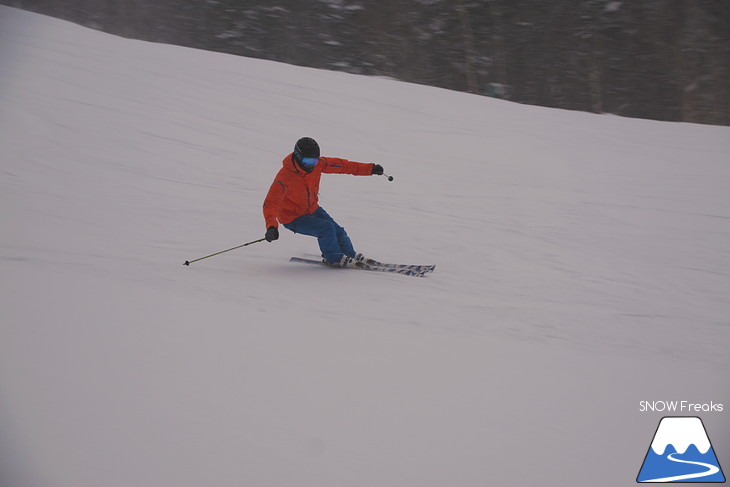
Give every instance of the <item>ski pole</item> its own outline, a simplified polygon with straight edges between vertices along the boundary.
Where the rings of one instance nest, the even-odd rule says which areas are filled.
[[[393,181],[394,178],[393,177],[388,175],[384,173],[383,172],[383,176],[385,176],[388,180],[389,181]]]
[[[225,250],[212,254],[196,259],[189,261],[185,261],[183,265],[188,266],[192,263],[205,259],[218,255],[237,249],[243,247],[266,240],[265,238],[260,238],[262,239],[255,240],[235,247]]]

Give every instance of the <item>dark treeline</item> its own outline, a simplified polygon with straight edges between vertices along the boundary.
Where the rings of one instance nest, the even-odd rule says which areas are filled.
[[[406,81],[505,98],[523,103],[652,119],[730,125],[730,9],[726,0],[314,0],[0,0],[4,4],[36,11],[123,36],[354,73],[387,76]]]

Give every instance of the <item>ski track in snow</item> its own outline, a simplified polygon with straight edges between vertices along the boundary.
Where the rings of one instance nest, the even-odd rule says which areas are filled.
[[[11,487],[52,487],[154,485],[482,486],[547,485],[611,487],[632,482],[657,417],[636,412],[640,400],[674,398],[730,404],[727,380],[730,317],[730,128],[636,120],[527,106],[433,88],[119,38],[0,5],[0,310],[0,485]],[[347,272],[288,263],[289,257],[317,251],[315,240],[283,231],[279,242],[257,244],[185,267],[181,263],[264,236],[261,203],[283,157],[304,134],[318,139],[325,154],[381,164],[395,179],[326,175],[322,180],[320,203],[347,229],[359,252],[386,262],[433,262],[437,271],[423,279],[381,273]],[[730,464],[730,430],[721,415],[706,415],[720,462]]]

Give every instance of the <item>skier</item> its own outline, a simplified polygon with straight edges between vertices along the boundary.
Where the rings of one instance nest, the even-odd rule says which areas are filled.
[[[263,204],[263,211],[266,227],[265,239],[269,242],[279,239],[278,223],[295,233],[317,237],[319,245],[325,264],[346,267],[354,265],[358,257],[346,232],[318,203],[318,195],[321,173],[364,175],[383,175],[383,168],[380,164],[355,162],[344,159],[320,156],[320,148],[316,141],[309,137],[302,137],[295,143],[294,151],[283,159],[283,166],[276,175]]]

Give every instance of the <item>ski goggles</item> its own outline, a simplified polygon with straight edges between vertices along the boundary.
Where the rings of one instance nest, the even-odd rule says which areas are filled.
[[[319,157],[302,157],[301,160],[302,164],[308,167],[313,167],[318,163],[319,159]]]

